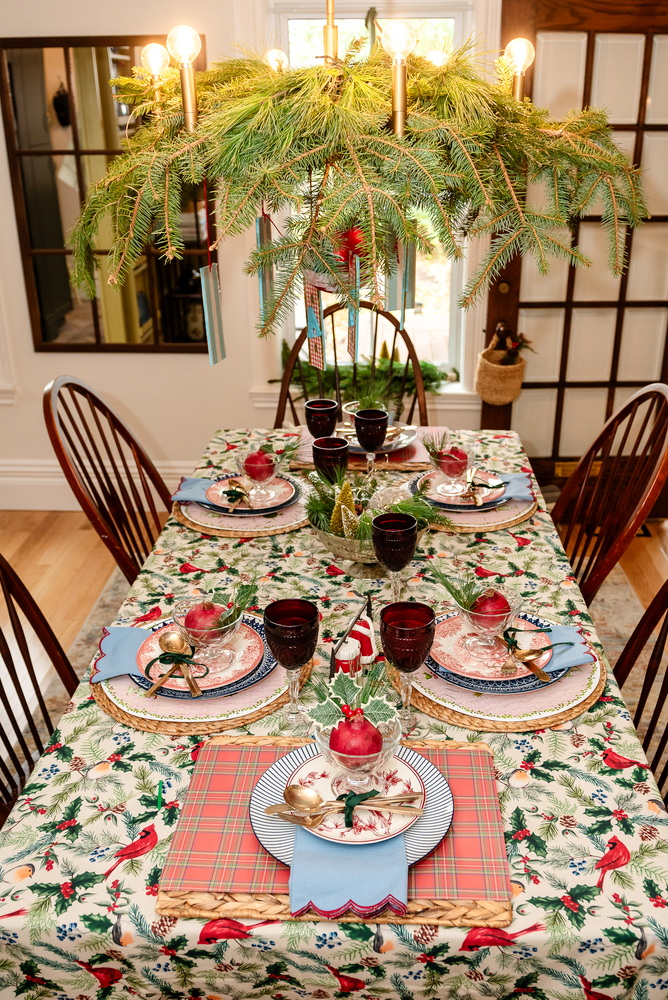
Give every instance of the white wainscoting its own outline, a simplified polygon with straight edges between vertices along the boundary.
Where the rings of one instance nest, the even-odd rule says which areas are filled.
[[[0,510],[77,510],[78,506],[55,457],[41,460],[23,459],[0,459]],[[480,425],[480,399],[474,394],[460,391],[455,386],[436,396],[428,395],[427,400],[430,420],[433,425],[445,425],[454,428],[477,429]],[[249,393],[258,415],[257,426],[271,426],[278,401],[278,389],[257,388]],[[175,489],[181,476],[186,475],[198,465],[199,455],[181,459],[155,463],[167,486]]]

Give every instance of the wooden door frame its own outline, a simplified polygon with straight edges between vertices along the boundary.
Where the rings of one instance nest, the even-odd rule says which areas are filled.
[[[654,2],[645,3],[640,0],[624,0],[613,8],[607,0],[580,0],[572,4],[567,0],[558,5],[552,0],[502,0],[501,23],[501,49],[513,38],[519,36],[526,37],[535,44],[537,30],[606,32],[663,34],[668,32],[668,5]],[[517,324],[521,270],[521,257],[516,257],[501,270],[489,291],[486,324],[486,343],[490,341],[499,323],[514,331]],[[481,413],[481,427],[488,429],[508,429],[511,423],[512,405],[498,407],[483,403]],[[563,352],[558,384],[565,383],[568,339]],[[668,339],[667,335],[661,377],[662,381],[668,380]],[[526,74],[525,94],[531,96],[533,80],[533,67]],[[568,289],[564,300],[572,298],[575,269],[570,267]],[[618,313],[615,349],[619,350],[622,313]],[[569,337],[569,323],[564,326],[564,339]],[[593,46],[589,46],[589,60],[593,60]],[[646,46],[645,55],[646,60],[650,46]],[[587,78],[592,74],[589,64]],[[624,126],[625,130],[632,130],[632,126]],[[610,393],[614,393],[614,387],[610,384]],[[585,93],[585,107],[589,95]]]

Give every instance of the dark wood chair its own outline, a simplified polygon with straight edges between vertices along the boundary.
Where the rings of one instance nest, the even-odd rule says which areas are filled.
[[[405,422],[412,422],[416,406],[420,425],[425,426],[429,424],[423,379],[418,357],[409,335],[400,328],[399,320],[389,312],[375,309],[370,301],[360,301],[360,323],[365,315],[371,316],[372,334],[372,350],[369,358],[372,373],[378,370],[378,355],[383,343],[387,343],[389,354],[388,371],[399,376],[399,387],[402,400],[404,396],[408,378],[412,370],[416,386],[405,417]],[[282,378],[274,428],[282,428],[288,404],[294,424],[300,423],[293,396],[295,381],[299,386],[297,393],[301,401],[320,397],[331,398],[331,389],[325,389],[321,372],[316,371],[317,392],[310,391],[305,376],[304,363],[300,355],[307,338],[307,331],[305,327],[298,336],[289,354]],[[329,327],[328,336],[328,351],[332,353],[328,360],[328,368],[332,369],[334,377],[334,393],[340,408],[342,401],[339,374],[339,365],[351,363],[351,359],[341,346],[347,340],[347,306],[335,303],[324,310],[325,330]],[[405,361],[394,361],[395,351],[399,345],[399,354],[403,345],[407,355]],[[358,383],[357,365],[353,364],[353,393]]]
[[[54,668],[68,695],[72,695],[78,684],[77,676],[55,635],[28,590],[7,561],[0,556],[0,698],[2,721],[0,725],[0,739],[3,749],[0,755],[0,826],[26,782],[35,761],[43,751],[61,713],[52,718],[38,674],[46,659]]]
[[[149,457],[120,418],[88,385],[71,376],[60,376],[44,389],[43,404],[47,429],[56,455],[78,502],[130,583],[134,581],[161,530],[160,509],[171,511],[170,492]]]
[[[614,674],[622,691],[629,680],[638,677],[638,684],[634,685],[633,698],[626,695],[633,685],[629,684],[624,694],[633,714],[633,721],[639,733],[651,767],[663,796],[668,788],[668,760],[663,760],[668,738],[668,674],[666,670],[665,649],[668,632],[668,580],[654,598],[630,637],[614,668]],[[658,773],[662,762],[662,771]]]
[[[586,602],[590,603],[604,580],[623,554],[642,523],[649,515],[668,476],[668,386],[655,382],[638,391],[608,420],[567,481],[551,513],[560,533]]]

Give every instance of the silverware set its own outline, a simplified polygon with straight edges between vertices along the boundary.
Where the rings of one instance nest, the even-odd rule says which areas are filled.
[[[288,785],[284,791],[284,802],[266,807],[265,813],[276,816],[283,821],[310,828],[318,826],[325,818],[334,813],[345,811],[345,802],[336,800],[323,800],[317,792],[299,785]],[[423,808],[407,805],[422,795],[420,791],[389,796],[374,796],[356,805],[354,809],[379,810],[408,815],[422,815]]]

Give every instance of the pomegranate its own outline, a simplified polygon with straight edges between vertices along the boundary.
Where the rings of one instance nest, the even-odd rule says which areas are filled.
[[[438,452],[436,458],[436,464],[439,470],[445,475],[456,480],[465,474],[468,464],[468,457],[465,451],[457,447],[453,447],[448,450]]]
[[[250,452],[244,461],[244,471],[249,478],[254,482],[264,482],[272,478],[274,474],[276,465],[274,457],[260,448],[258,451]]]
[[[487,629],[501,629],[505,623],[506,618],[511,609],[507,600],[501,593],[490,588],[478,596],[471,606],[468,613],[472,623],[479,627]]]
[[[353,757],[366,756],[380,752],[383,745],[383,739],[382,735],[376,726],[364,717],[363,708],[353,709],[344,704],[342,711],[345,717],[330,733],[329,746],[332,751]]]
[[[195,606],[188,611],[183,620],[183,625],[194,638],[202,640],[207,638],[206,633],[219,628],[221,619],[227,618],[230,613],[228,608],[218,605],[211,601],[205,601]]]

